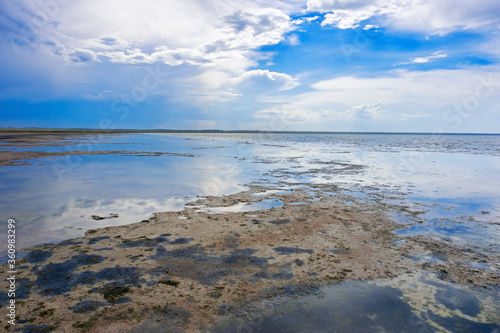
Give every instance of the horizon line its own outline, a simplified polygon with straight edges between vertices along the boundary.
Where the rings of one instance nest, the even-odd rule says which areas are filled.
[[[116,133],[233,133],[276,134],[389,134],[434,135],[500,135],[500,133],[482,132],[408,132],[386,131],[321,131],[299,130],[285,130],[281,131],[263,130],[245,130],[201,129],[132,129],[128,128],[116,129],[75,128],[58,128],[36,127],[0,127],[0,132],[76,132],[99,133],[107,133],[111,134]]]

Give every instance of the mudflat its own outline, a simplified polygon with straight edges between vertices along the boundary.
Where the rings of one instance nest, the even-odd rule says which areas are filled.
[[[348,206],[335,196],[319,195],[313,203],[295,204],[310,199],[307,191],[299,190],[283,194],[269,194],[270,198],[280,199],[284,205],[266,210],[241,213],[211,214],[206,211],[211,207],[222,207],[257,200],[250,194],[267,190],[261,187],[252,187],[249,191],[227,196],[201,198],[183,211],[158,213],[154,218],[130,225],[87,231],[86,236],[57,244],[37,247],[23,260],[18,277],[22,292],[18,315],[28,321],[23,325],[46,326],[57,331],[121,332],[148,327],[176,328],[188,331],[209,328],[231,309],[241,309],[251,304],[283,293],[300,294],[315,293],[321,285],[335,284],[347,280],[391,278],[424,270],[439,274],[442,279],[485,288],[499,284],[499,277],[491,270],[479,270],[455,263],[474,259],[498,264],[499,258],[467,248],[460,248],[424,237],[407,237],[404,243],[396,242],[398,238],[392,231],[399,226],[384,214],[384,206],[352,204]],[[448,259],[439,263],[417,262],[410,257],[437,254]]]
[[[156,213],[152,218],[128,225],[88,230],[84,236],[55,244],[34,246],[23,260],[17,262],[17,329],[28,331],[85,332],[142,332],[251,331],[254,326],[247,326],[262,315],[263,303],[267,310],[279,307],[284,298],[295,298],[309,295],[322,297],[324,287],[355,281],[394,281],[400,284],[411,284],[406,280],[426,273],[438,281],[488,293],[496,293],[500,284],[500,257],[493,252],[487,252],[472,246],[459,246],[448,240],[431,236],[401,236],[393,231],[402,227],[388,213],[387,203],[383,200],[365,201],[346,195],[335,186],[305,183],[300,187],[285,191],[277,191],[275,187],[252,183],[245,186],[249,189],[232,195],[203,196],[186,204],[182,211]],[[448,309],[441,317],[429,312],[419,319],[437,330],[444,330],[439,320],[456,317],[487,329],[497,327],[500,320],[494,300],[487,296],[475,316],[469,315],[448,297],[439,296]],[[61,144],[72,137],[40,134],[37,138],[13,135],[9,140],[18,140],[16,145]],[[20,159],[41,158],[38,151],[10,153],[3,151],[1,155],[3,165],[13,165]],[[271,208],[246,211],[239,208],[257,204],[263,200],[276,203]],[[415,313],[420,313],[429,300],[424,299],[420,305],[415,303]],[[467,262],[488,263],[488,269],[470,266]],[[223,323],[241,323],[227,330]],[[356,165],[344,164],[343,169],[357,169]],[[2,303],[7,299],[6,294],[0,294]],[[2,327],[10,328],[2,318]],[[78,154],[82,152],[71,151],[67,154]]]

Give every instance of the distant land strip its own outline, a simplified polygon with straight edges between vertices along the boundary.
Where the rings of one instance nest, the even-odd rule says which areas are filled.
[[[194,130],[184,129],[180,130],[170,129],[97,129],[75,128],[15,128],[11,127],[5,128],[0,127],[0,132],[11,133],[27,132],[40,133],[73,133],[80,134],[107,133],[112,134],[116,133],[120,134],[127,133],[227,133],[231,134],[235,133],[264,134],[373,134],[396,135],[500,135],[500,133],[443,133],[421,132],[371,132],[327,131],[277,131],[255,130],[228,130],[212,129]]]

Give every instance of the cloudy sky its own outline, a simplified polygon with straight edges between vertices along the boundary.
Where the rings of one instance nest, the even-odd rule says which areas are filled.
[[[253,0],[145,0],[139,1],[97,0],[0,1],[0,127],[156,128],[177,129],[245,129],[268,130],[458,132],[500,132],[500,0]]]

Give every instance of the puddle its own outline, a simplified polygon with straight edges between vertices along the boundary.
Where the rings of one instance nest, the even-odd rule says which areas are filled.
[[[245,203],[241,202],[231,206],[223,207],[201,207],[196,211],[202,211],[211,214],[237,213],[240,212],[249,212],[269,209],[283,205],[282,201],[278,199],[265,199],[259,202],[251,203]]]
[[[494,210],[494,203],[490,202],[484,198],[471,198],[467,200],[462,198],[451,199],[447,198],[434,199],[418,197],[420,198],[411,198],[398,204],[404,206],[409,202],[413,202],[402,212],[393,213],[393,217],[402,224],[410,224],[410,226],[394,231],[398,234],[404,236],[416,236],[420,235],[429,236],[436,236],[448,240],[457,245],[473,245],[500,254],[500,226],[496,222],[498,218],[495,214],[488,213]]]
[[[260,192],[252,194],[252,196],[257,197],[261,197],[273,194],[286,194],[294,192],[290,190],[266,190],[268,191]]]
[[[210,332],[311,332],[440,332],[446,330],[454,332],[495,332],[500,329],[500,297],[494,293],[475,290],[435,279],[433,276],[404,276],[394,280],[378,280],[369,282],[357,281],[347,281],[341,284],[319,288],[319,295],[310,295],[290,297],[285,294],[274,297],[259,304],[253,309],[255,313],[244,312],[250,320],[243,319],[241,313],[236,313],[230,318],[223,320],[213,327]]]

